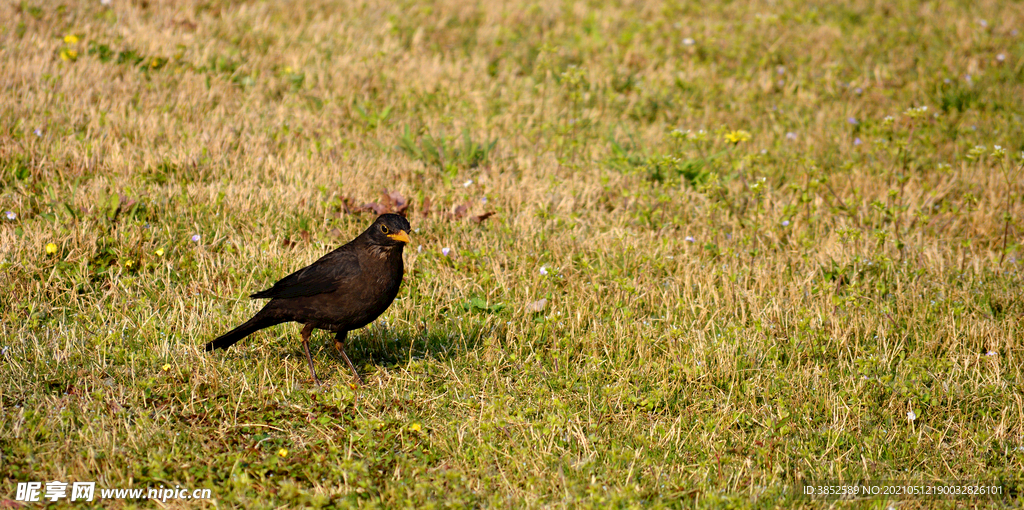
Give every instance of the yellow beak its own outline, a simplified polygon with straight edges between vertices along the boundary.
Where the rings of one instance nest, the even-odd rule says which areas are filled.
[[[410,243],[411,241],[410,237],[403,229],[398,232],[393,234],[386,236],[393,240],[405,243]]]

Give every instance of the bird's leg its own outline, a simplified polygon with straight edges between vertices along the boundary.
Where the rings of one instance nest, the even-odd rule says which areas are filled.
[[[346,354],[344,348],[344,343],[347,336],[347,330],[339,330],[336,335],[335,341],[334,343],[335,347],[346,362],[356,377],[359,383],[362,384],[363,380]]]
[[[315,381],[318,386],[321,384],[315,373],[313,362],[310,353],[308,345],[308,340],[313,329],[313,324],[306,324],[301,333],[302,340],[309,367],[314,381]]]

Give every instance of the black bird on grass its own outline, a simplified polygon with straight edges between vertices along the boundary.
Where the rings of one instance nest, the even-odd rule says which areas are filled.
[[[287,276],[268,289],[251,295],[250,298],[271,299],[254,317],[206,345],[205,350],[225,349],[254,332],[281,323],[294,321],[305,325],[301,332],[302,342],[313,379],[319,385],[308,346],[309,336],[314,328],[336,332],[335,346],[357,378],[362,381],[343,348],[348,332],[365,326],[381,315],[390,305],[398,293],[403,277],[403,246],[411,240],[408,235],[410,225],[406,218],[395,214],[384,214],[379,216],[367,230],[350,242],[322,257],[310,265]]]

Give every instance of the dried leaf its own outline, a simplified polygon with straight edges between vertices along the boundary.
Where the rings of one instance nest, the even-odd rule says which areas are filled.
[[[421,204],[421,214],[425,219],[430,213],[431,205],[431,201],[429,197],[425,197]]]
[[[340,205],[341,213],[348,214],[356,213],[361,212],[360,207],[356,205],[356,201],[352,198],[347,196],[340,199]]]
[[[479,215],[474,215],[469,218],[476,223],[481,223],[485,220],[497,213],[494,211],[489,211]]]
[[[184,19],[172,21],[172,24],[182,29],[187,32],[193,32],[197,29],[198,25],[194,22],[190,20]]]
[[[359,207],[358,211],[366,211],[373,212],[378,215],[388,212],[388,208],[383,205],[376,202],[372,202],[370,203],[366,203]]]
[[[298,240],[294,240],[290,238],[285,238],[282,242],[282,247],[289,247],[297,245],[299,242]],[[301,231],[298,235],[302,240],[304,242],[309,243],[311,236],[308,231]]]
[[[123,194],[119,194],[120,199],[121,203],[121,210],[127,210],[138,202],[138,200],[129,197]]]
[[[398,214],[402,214],[405,212],[409,205],[408,201],[400,192],[394,191],[389,192],[388,190],[384,189],[382,195],[383,200],[382,201],[387,207],[389,211]]]
[[[454,216],[456,219],[465,217],[468,211],[468,205],[464,204],[457,206],[454,210]]]
[[[543,311],[548,301],[546,298],[542,298],[542,299],[528,303],[526,305],[524,309],[525,313],[538,313]]]

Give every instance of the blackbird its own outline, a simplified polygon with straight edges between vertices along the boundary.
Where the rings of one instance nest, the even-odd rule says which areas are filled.
[[[336,332],[334,345],[361,383],[361,378],[344,351],[344,345],[348,332],[365,326],[381,315],[390,305],[398,293],[403,277],[403,246],[409,242],[410,225],[406,218],[395,214],[383,214],[378,217],[370,227],[352,241],[322,257],[310,265],[285,277],[268,289],[252,294],[250,298],[271,299],[257,314],[244,323],[207,344],[204,350],[225,349],[254,332],[281,323],[294,321],[305,325],[301,332],[302,342],[313,379],[319,385],[308,346],[309,336],[314,328]]]

